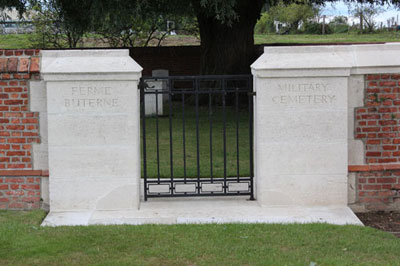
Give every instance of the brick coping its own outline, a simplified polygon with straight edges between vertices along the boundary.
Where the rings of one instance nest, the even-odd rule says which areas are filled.
[[[47,170],[0,170],[0,176],[39,176],[48,177],[49,175],[49,171]]]
[[[348,167],[348,171],[351,172],[366,172],[375,171],[394,170],[400,170],[400,164],[390,164],[384,165],[380,164],[382,165],[349,165]]]

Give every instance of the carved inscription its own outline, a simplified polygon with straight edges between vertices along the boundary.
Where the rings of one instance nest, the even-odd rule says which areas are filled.
[[[271,101],[276,104],[291,105],[308,105],[327,104],[331,104],[337,101],[337,96],[333,94],[331,89],[327,83],[299,83],[297,84],[288,83],[284,84],[278,84],[279,91],[279,95],[273,96]]]
[[[70,88],[71,94],[71,98],[64,99],[64,106],[67,108],[114,108],[119,106],[119,99],[114,97],[111,92],[113,88],[108,87],[84,86],[78,86]]]

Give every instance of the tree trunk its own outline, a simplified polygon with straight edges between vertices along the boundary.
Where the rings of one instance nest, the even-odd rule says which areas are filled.
[[[263,2],[263,0],[237,0],[235,7],[238,19],[233,21],[230,26],[215,19],[215,14],[207,12],[201,8],[198,1],[192,1],[196,11],[200,30],[201,48],[201,64],[200,68],[201,74],[243,74],[250,73],[250,64],[256,59],[257,55],[254,46],[254,27],[260,15]]]

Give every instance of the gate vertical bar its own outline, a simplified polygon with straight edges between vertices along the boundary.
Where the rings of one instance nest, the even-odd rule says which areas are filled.
[[[142,104],[141,112],[142,122],[142,136],[143,142],[142,146],[143,150],[143,165],[144,185],[144,200],[147,201],[147,166],[146,147],[146,132],[145,113],[145,81],[142,79],[140,83],[140,96]]]
[[[169,84],[168,88],[169,96],[169,128],[170,148],[170,175],[171,173],[170,180],[170,190],[171,196],[173,193],[173,178],[174,180],[173,171],[173,148],[172,129],[172,114],[173,110],[172,105],[172,90],[173,82],[170,78],[169,80]]]
[[[237,179],[238,183],[240,181],[239,176],[240,178],[239,158],[239,88],[236,88],[235,95],[235,104],[236,122],[236,142],[237,164]]]
[[[226,182],[227,174],[227,168],[226,149],[226,87],[225,80],[223,77],[222,82],[222,97],[223,121],[223,152],[224,170],[223,168],[224,176],[224,192],[226,195],[227,189],[227,180]]]
[[[252,78],[248,78],[248,88],[249,94],[248,92],[249,106],[249,131],[250,161],[250,179],[251,191],[250,200],[254,200],[254,171],[253,166],[254,168],[253,147],[253,114],[254,110],[253,105],[253,100],[254,95],[252,83]]]
[[[184,171],[184,175],[185,185],[186,183],[187,174],[186,171],[186,142],[185,125],[185,95],[186,94],[182,93],[182,117],[183,141],[183,155]]]
[[[159,149],[159,124],[158,115],[159,117],[158,108],[159,104],[158,103],[158,90],[159,89],[155,90],[156,102],[156,137],[157,155],[157,178],[159,182],[160,180],[160,166]]]
[[[210,152],[210,173],[211,183],[213,183],[213,144],[213,139],[212,129],[213,123],[212,118],[213,120],[212,113],[212,103],[211,86],[209,89],[209,134]]]
[[[195,79],[195,98],[196,118],[196,144],[197,152],[196,156],[197,166],[197,192],[199,195],[201,191],[200,180],[200,164],[199,137],[199,80],[197,79]]]

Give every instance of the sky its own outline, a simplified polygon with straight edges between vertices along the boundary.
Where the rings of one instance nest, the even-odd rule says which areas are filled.
[[[326,5],[322,13],[323,15],[330,16],[337,16],[341,15],[344,16],[348,16],[348,8],[344,3],[343,1],[339,1],[331,4],[326,4]],[[396,17],[399,16],[399,23],[397,24],[400,24],[400,10],[396,10],[395,8],[388,6],[384,6],[385,12],[379,15],[375,18],[375,21],[384,23],[385,26],[387,19],[388,19],[392,17],[398,18]]]

